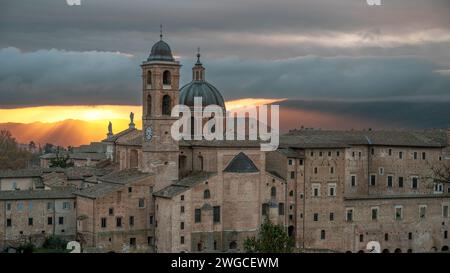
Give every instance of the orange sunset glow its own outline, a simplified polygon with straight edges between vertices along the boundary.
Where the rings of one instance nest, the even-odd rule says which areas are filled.
[[[141,106],[131,105],[98,105],[94,106],[80,105],[74,106],[50,106],[28,107],[8,109],[0,109],[0,129],[8,129],[20,143],[26,143],[33,141],[40,144],[51,143],[63,146],[77,146],[94,141],[99,141],[105,138],[109,121],[113,123],[113,132],[117,133],[127,128],[129,123],[129,115],[132,111],[135,115],[135,123],[137,128],[142,128],[142,123],[141,118],[142,114],[142,110]],[[245,99],[231,100],[226,102],[226,106],[228,110],[235,110],[247,106],[255,106],[269,104],[282,101],[285,99],[272,99],[246,98]]]

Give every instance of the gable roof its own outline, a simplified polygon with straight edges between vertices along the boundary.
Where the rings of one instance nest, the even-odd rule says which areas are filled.
[[[228,165],[224,170],[224,172],[239,173],[250,173],[259,172],[258,168],[257,168],[253,162],[245,153],[241,152],[233,158]]]
[[[177,181],[169,186],[166,187],[158,191],[153,193],[153,196],[165,198],[171,198],[191,188],[199,183],[206,181],[206,180],[215,175],[216,175],[216,173],[210,172],[200,172],[193,175],[184,178]]]
[[[109,183],[100,183],[90,187],[84,188],[73,193],[76,195],[95,199],[96,198],[106,195],[112,192],[120,190],[123,186],[124,185]]]
[[[139,180],[154,175],[151,173],[146,173],[142,172],[137,169],[123,169],[125,170],[117,171],[113,172],[105,175],[99,178],[100,181],[105,182],[119,184],[125,184]]]

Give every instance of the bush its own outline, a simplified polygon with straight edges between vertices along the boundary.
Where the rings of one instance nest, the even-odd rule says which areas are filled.
[[[18,253],[31,253],[33,252],[35,248],[33,244],[31,243],[27,243],[22,245],[21,245],[16,249]]]
[[[51,236],[47,238],[46,239],[43,245],[43,248],[52,249],[66,249],[66,246],[68,242],[62,238],[57,236]]]

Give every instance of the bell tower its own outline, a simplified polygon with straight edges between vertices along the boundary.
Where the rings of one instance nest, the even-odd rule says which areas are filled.
[[[175,117],[171,117],[171,109],[179,102],[179,73],[181,65],[174,59],[169,45],[163,41],[163,36],[161,30],[160,40],[153,45],[150,55],[147,60],[141,64],[143,84],[143,141],[142,150],[143,154],[142,167],[143,171],[155,173],[156,179],[155,191],[167,186],[173,181],[178,179],[178,165],[179,149],[178,142],[171,137],[171,126],[179,118]]]

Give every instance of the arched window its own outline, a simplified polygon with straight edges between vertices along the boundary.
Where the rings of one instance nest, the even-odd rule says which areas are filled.
[[[164,95],[162,101],[162,114],[165,115],[170,115],[171,113],[171,100],[169,95]]]
[[[167,70],[163,72],[163,85],[171,85],[171,76],[170,71]]]
[[[394,250],[394,253],[402,253],[402,250],[399,248],[398,248]]]
[[[449,247],[447,246],[443,246],[441,249],[441,251],[445,252],[449,251]]]
[[[237,244],[236,241],[232,241],[231,243],[230,241],[229,248],[230,249],[236,249],[237,248]]]
[[[151,95],[148,95],[147,98],[147,116],[150,116],[151,115],[152,105],[152,100]]]
[[[209,199],[210,197],[210,192],[207,188],[204,192],[204,199]]]
[[[390,253],[389,249],[383,249],[382,253]]]
[[[152,83],[152,75],[151,71],[148,71],[147,74],[147,85],[151,85]]]
[[[273,187],[271,189],[271,197],[275,198],[276,196],[276,189],[277,188]]]
[[[289,195],[292,196],[294,195],[294,192],[292,191],[290,191]]]

